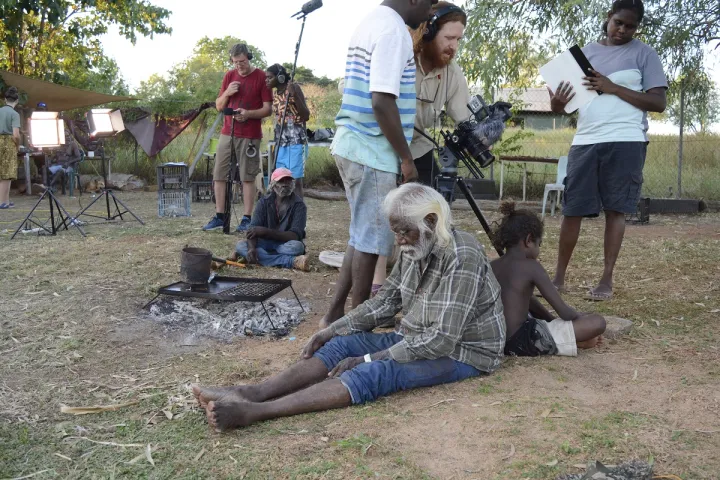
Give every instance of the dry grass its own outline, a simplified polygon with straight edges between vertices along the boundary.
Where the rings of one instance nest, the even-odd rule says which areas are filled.
[[[617,276],[616,297],[611,303],[589,304],[580,297],[601,274],[602,222],[587,221],[570,271],[568,300],[576,307],[631,318],[637,325],[629,336],[573,359],[557,358],[509,360],[496,375],[451,385],[402,393],[370,405],[267,422],[223,437],[210,432],[187,392],[189,382],[215,383],[256,382],[292,363],[325,308],[338,273],[315,262],[312,273],[253,270],[250,274],[292,278],[299,295],[310,303],[313,311],[294,334],[298,340],[241,339],[229,344],[210,342],[185,347],[182,336],[144,320],[140,308],[160,286],[177,280],[180,248],[189,243],[224,255],[237,239],[198,231],[213,209],[207,204],[194,204],[191,219],[157,219],[154,193],[120,195],[147,222],[88,227],[88,240],[68,231],[55,238],[22,237],[11,242],[7,234],[0,236],[3,279],[0,297],[0,479],[40,473],[35,478],[407,478],[550,479],[594,458],[612,464],[635,457],[656,462],[656,472],[677,474],[684,479],[714,479],[720,469],[720,392],[719,341],[720,216],[653,217],[651,226],[629,226]],[[309,200],[309,251],[316,258],[321,249],[342,249],[347,238],[348,211],[346,203]],[[60,413],[60,405],[79,406],[117,404],[139,402],[114,412],[78,417]],[[542,262],[552,270],[558,233],[558,219],[548,219]],[[32,201],[20,198],[16,211],[2,211],[0,230],[14,226]],[[469,212],[455,211],[459,227],[474,233],[481,229]],[[73,211],[76,200],[62,200]]]

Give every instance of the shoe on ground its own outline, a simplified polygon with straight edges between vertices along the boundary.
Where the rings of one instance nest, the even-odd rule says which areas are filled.
[[[245,232],[249,229],[251,220],[248,218],[244,216],[239,224],[236,229],[236,232]]]
[[[204,231],[211,231],[218,230],[223,228],[224,224],[223,220],[222,220],[216,217],[218,216],[213,216],[211,220],[201,229]]]
[[[294,269],[306,272],[310,272],[309,257],[306,255],[301,255],[295,257],[293,261],[293,269]]]
[[[1,203],[0,205],[0,209],[9,209],[10,207],[10,205],[6,203]]]

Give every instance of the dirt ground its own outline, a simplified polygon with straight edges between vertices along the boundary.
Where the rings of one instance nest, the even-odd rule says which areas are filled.
[[[225,436],[211,432],[187,389],[189,383],[220,384],[258,382],[295,361],[330,301],[338,271],[316,261],[321,250],[344,250],[350,214],[345,203],[309,199],[308,249],[313,258],[311,273],[253,269],[240,274],[289,279],[312,310],[302,324],[286,339],[244,338],[225,343],[205,339],[189,342],[183,332],[169,331],[147,319],[141,309],[161,286],[178,280],[181,247],[192,244],[225,256],[238,238],[199,231],[213,210],[209,204],[192,204],[192,218],[157,218],[156,193],[119,194],[146,222],[145,227],[133,221],[87,226],[87,240],[71,230],[56,237],[21,236],[10,242],[10,234],[35,201],[16,197],[17,208],[0,212],[0,359],[0,478],[186,478],[327,478],[552,479],[561,474],[581,472],[579,466],[595,459],[611,465],[635,458],[654,462],[656,474],[673,474],[685,479],[720,479],[720,316],[720,215],[652,216],[650,226],[628,226],[625,245],[617,267],[615,298],[609,303],[591,304],[581,298],[602,271],[602,220],[586,221],[569,274],[567,300],[578,309],[629,318],[636,323],[630,334],[573,358],[507,359],[497,374],[450,385],[401,393],[369,405],[266,422]],[[548,217],[541,261],[550,272],[554,268],[559,221]],[[61,406],[127,405],[115,411],[81,416],[61,413]],[[470,211],[454,211],[457,226],[488,242]],[[78,199],[60,198],[71,212],[79,210]]]

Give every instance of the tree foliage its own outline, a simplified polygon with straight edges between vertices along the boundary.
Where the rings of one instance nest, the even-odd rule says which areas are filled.
[[[121,34],[134,44],[138,35],[147,36],[172,32],[164,22],[170,15],[168,10],[151,5],[147,0],[0,0],[0,67],[15,73],[66,85],[109,93],[126,93],[127,88],[122,80],[116,63],[104,54],[99,37],[108,32],[109,27],[113,25],[118,27]]]
[[[668,94],[668,106],[663,116],[676,125],[680,125],[680,100],[682,89],[685,89],[684,114],[685,128],[690,131],[698,133],[708,133],[711,126],[720,120],[720,96],[718,92],[718,87],[705,72],[695,72],[689,75],[684,75],[675,82],[677,87],[670,90]]]
[[[315,76],[314,72],[310,68],[298,65],[295,74],[295,81],[300,83],[313,84],[322,87],[327,87],[337,84],[334,80],[330,79],[326,76],[320,77]],[[289,74],[292,73],[293,63],[288,62],[281,64],[285,67]]]
[[[141,82],[136,95],[145,101],[145,105],[157,114],[169,116],[175,115],[190,108],[194,108],[205,102],[211,102],[216,99],[225,73],[232,68],[229,58],[229,50],[232,45],[245,42],[237,37],[228,36],[221,38],[214,38],[204,37],[198,41],[191,56],[173,67],[166,75],[154,74],[145,81]],[[252,45],[247,45],[253,55],[252,64],[257,68],[266,69],[265,55],[263,51]]]
[[[600,38],[602,24],[611,5],[611,0],[467,0],[468,24],[464,46],[460,59],[470,80],[481,82],[486,94],[502,85],[526,83],[528,67],[532,56],[549,57],[577,43],[582,46]],[[707,44],[720,40],[720,2],[716,0],[645,0],[646,15],[638,37],[657,50],[671,79],[702,66]]]

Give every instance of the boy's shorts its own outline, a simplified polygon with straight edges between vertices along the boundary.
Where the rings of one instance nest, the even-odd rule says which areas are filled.
[[[260,139],[234,138],[227,135],[220,135],[216,151],[213,175],[213,181],[227,181],[230,169],[230,165],[232,150],[234,148],[238,164],[237,178],[244,182],[254,182],[257,176],[260,172]],[[251,154],[254,149],[254,156],[248,156],[248,150],[252,144]],[[231,148],[231,141],[233,145]]]
[[[525,356],[555,355],[566,356],[577,356],[577,345],[572,321],[568,321],[561,319],[555,319],[550,322],[536,319],[529,314],[527,319],[520,328],[511,338],[506,341],[504,355]]]
[[[565,187],[563,195],[563,215],[574,217],[597,217],[601,210],[630,214],[636,212],[643,182],[643,170],[647,149],[647,142],[609,142],[589,145],[573,145],[568,154],[567,176],[564,181]]]
[[[298,144],[279,147],[277,160],[275,168],[286,168],[290,170],[294,179],[300,179],[304,178],[305,163],[308,157],[308,148],[307,144]]]

